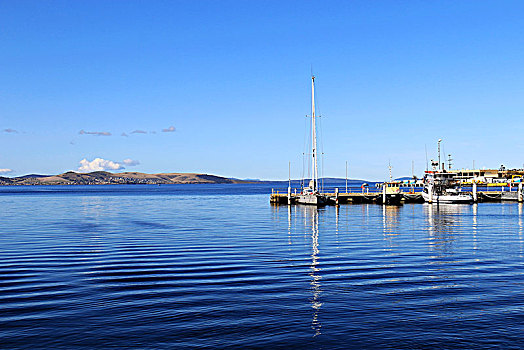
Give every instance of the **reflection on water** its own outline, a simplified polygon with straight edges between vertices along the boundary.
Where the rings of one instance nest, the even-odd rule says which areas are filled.
[[[394,349],[436,348],[441,349],[481,348],[524,349],[522,333],[523,239],[524,205],[515,203],[481,203],[476,206],[412,205],[386,207],[370,204],[335,207],[269,206],[267,195],[224,196],[220,195],[201,195],[153,196],[145,189],[142,195],[0,195],[0,344],[7,349],[28,349],[37,344],[42,348],[60,349],[121,348],[173,348]],[[395,249],[382,249],[390,243]]]
[[[321,269],[319,266],[319,213],[325,209],[319,209],[313,206],[301,206],[287,206],[287,217],[288,223],[287,227],[288,237],[288,244],[292,245],[292,239],[294,228],[295,230],[300,216],[303,220],[303,233],[310,241],[311,248],[309,269],[311,297],[309,299],[313,312],[311,322],[311,327],[314,332],[314,337],[319,336],[321,332],[322,325],[319,319],[319,314],[322,306],[321,297],[322,290],[321,283],[322,276],[320,275]],[[335,231],[338,238],[339,208],[335,206]],[[273,214],[276,219],[278,216],[278,205],[273,208]]]
[[[311,326],[315,333],[314,335],[317,336],[321,334],[321,324],[318,318],[322,303],[320,299],[321,293],[321,282],[322,277],[320,274],[321,269],[320,269],[318,260],[319,256],[319,211],[316,207],[306,206],[299,206],[304,212],[304,218],[309,221],[309,225],[305,225],[305,228],[311,230],[308,232],[304,232],[307,234],[311,233],[311,245],[312,249],[311,254],[311,260],[309,276],[312,278],[310,283],[312,293],[311,304],[313,311]]]
[[[383,227],[383,232],[385,235],[389,235],[393,234],[394,235],[398,234],[398,230],[399,218],[400,208],[399,206],[383,205],[382,207],[383,221],[382,219]]]
[[[384,239],[387,245],[386,251],[391,251],[394,245],[393,239],[399,235],[399,220],[400,206],[384,205],[382,207],[382,221],[383,233]]]
[[[455,240],[455,236],[458,232],[462,224],[461,215],[466,213],[470,209],[470,205],[454,204],[442,204],[438,205],[430,204],[424,204],[424,212],[425,210],[428,226],[430,249],[439,255],[444,255],[453,253],[453,245]]]
[[[478,212],[478,204],[476,203],[475,202],[472,206],[473,220],[472,226],[473,244],[473,248],[475,252],[477,251],[478,247],[477,241],[478,227],[478,218],[477,220]]]
[[[524,255],[524,239],[522,231],[523,231],[522,226],[522,206],[524,206],[524,204],[520,203],[519,204],[519,233],[520,251],[520,257],[522,258]]]

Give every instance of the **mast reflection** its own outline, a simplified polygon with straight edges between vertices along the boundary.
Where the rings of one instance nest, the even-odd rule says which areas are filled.
[[[321,299],[322,288],[321,290],[321,282],[322,276],[320,275],[319,258],[319,213],[316,207],[303,206],[301,207],[304,212],[304,216],[305,220],[309,220],[309,224],[305,225],[306,230],[310,225],[311,239],[311,248],[312,246],[311,261],[309,275],[312,278],[310,283],[312,292],[311,305],[313,312],[311,327],[315,332],[314,336],[317,336],[321,334],[321,324],[318,318],[322,304]]]
[[[478,248],[477,245],[478,221],[478,219],[477,221],[478,215],[478,204],[476,203],[475,202],[472,206],[473,220],[472,228],[473,240],[473,249],[475,253]]]

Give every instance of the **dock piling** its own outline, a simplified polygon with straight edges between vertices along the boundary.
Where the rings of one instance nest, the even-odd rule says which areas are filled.
[[[477,187],[477,183],[475,182],[473,182],[472,193],[473,197],[473,201],[476,202],[478,201]]]
[[[523,202],[524,193],[523,192],[523,183],[521,183],[523,182],[519,183],[518,190],[518,202]]]

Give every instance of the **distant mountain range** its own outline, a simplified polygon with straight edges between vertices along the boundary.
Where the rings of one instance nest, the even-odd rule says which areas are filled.
[[[89,185],[112,184],[188,184],[219,183],[223,184],[230,183],[248,183],[253,181],[248,181],[233,179],[207,174],[185,173],[171,173],[149,174],[135,172],[113,173],[103,171],[99,171],[88,173],[78,173],[71,171],[57,175],[43,175],[33,174],[10,178],[6,177],[0,177],[0,185]]]

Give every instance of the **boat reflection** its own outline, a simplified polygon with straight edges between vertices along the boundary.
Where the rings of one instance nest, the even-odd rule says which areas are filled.
[[[438,205],[424,204],[424,212],[425,212],[428,225],[429,241],[430,248],[439,255],[445,255],[453,252],[453,246],[455,239],[455,235],[458,231],[461,225],[461,215],[470,210],[471,206],[469,205],[455,204],[442,204]]]
[[[399,228],[400,216],[399,218],[401,208],[399,206],[383,205],[382,208],[382,219],[383,233],[385,244],[384,251],[392,251],[395,245],[394,240],[399,234]]]
[[[518,204],[518,221],[519,233],[520,251],[520,255],[521,259],[524,255],[524,248],[523,219],[523,208],[524,204],[521,202],[519,203]]]
[[[475,203],[472,205],[472,209],[473,219],[472,226],[473,244],[473,248],[474,252],[476,252],[478,248],[477,240],[478,228],[478,218],[477,220],[478,214],[478,205],[479,204]]]
[[[398,233],[399,218],[400,210],[400,206],[382,205],[382,215],[383,231],[384,235],[397,235]]]
[[[299,209],[303,211],[305,234],[311,234],[311,262],[308,275],[311,277],[310,286],[311,284],[312,297],[310,300],[313,311],[311,327],[314,331],[314,336],[317,336],[321,334],[321,324],[319,320],[319,313],[322,307],[321,296],[322,291],[321,286],[321,281],[322,277],[320,273],[319,260],[319,209],[312,206],[300,206]]]

